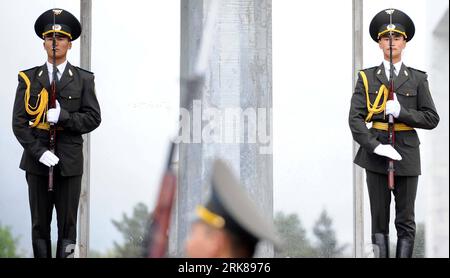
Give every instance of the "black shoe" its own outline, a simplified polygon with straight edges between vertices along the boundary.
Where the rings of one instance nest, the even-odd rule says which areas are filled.
[[[32,243],[34,258],[52,258],[51,251],[51,242],[50,240],[42,239],[34,239],[36,240],[32,240]]]
[[[73,258],[74,256],[75,246],[76,242],[73,240],[65,239],[61,239],[63,240],[58,240],[56,255],[56,258]]]
[[[377,233],[372,235],[372,242],[374,246],[374,252],[376,257],[379,258],[389,258],[389,235],[380,233]]]
[[[396,254],[396,258],[412,258],[413,251],[414,245],[414,240],[408,239],[403,239],[399,238],[397,242]]]

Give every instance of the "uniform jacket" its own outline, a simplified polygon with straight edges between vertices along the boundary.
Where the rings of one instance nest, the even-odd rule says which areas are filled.
[[[63,129],[56,132],[56,140],[55,153],[59,158],[58,167],[62,176],[70,176],[83,175],[83,141],[82,134],[90,132],[99,126],[101,119],[100,107],[95,92],[94,74],[67,63],[66,67],[57,85],[57,99],[61,106],[61,110],[57,126]],[[20,164],[20,168],[30,173],[38,175],[48,175],[48,167],[39,162],[39,158],[49,148],[49,134],[47,130],[29,127],[29,122],[33,118],[26,113],[24,99],[26,84],[20,75],[13,109],[12,126],[15,136],[24,149]],[[24,71],[31,83],[30,98],[29,103],[34,106],[37,101],[39,94],[44,87],[51,93],[47,67],[45,63],[44,65]]]
[[[398,75],[394,80],[394,90],[401,107],[399,117],[395,119],[395,123],[403,123],[413,128],[432,129],[438,125],[439,119],[429,88],[426,73],[406,66],[403,63],[401,69]],[[382,156],[376,155],[373,151],[378,144],[388,144],[388,131],[367,128],[365,120],[368,113],[366,99],[366,94],[363,82],[360,75],[351,100],[351,106],[349,114],[349,124],[353,138],[360,146],[354,161],[358,165],[368,170],[379,173],[387,174],[388,164],[388,159]],[[415,130],[409,131],[401,131],[395,132],[395,144],[394,148],[401,154],[403,160],[394,162],[395,174],[399,176],[416,176],[421,174],[420,157],[420,151],[419,149],[420,141]],[[383,83],[389,88],[389,83],[385,73],[384,64],[379,66],[363,70],[367,76],[368,82],[370,102],[374,103],[378,91]],[[389,117],[382,113],[372,116],[372,121],[387,122]]]

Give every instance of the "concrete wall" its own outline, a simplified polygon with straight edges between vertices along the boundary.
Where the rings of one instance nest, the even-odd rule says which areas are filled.
[[[188,125],[191,133],[188,137],[190,142],[181,142],[179,150],[179,180],[176,213],[171,231],[170,253],[174,256],[182,256],[184,243],[189,229],[190,220],[196,205],[203,203],[207,200],[210,187],[208,183],[213,160],[220,157],[227,161],[251,196],[270,219],[273,213],[272,180],[272,158],[270,142],[265,136],[257,136],[263,133],[271,135],[272,82],[271,13],[271,0],[230,0],[221,1],[213,32],[212,48],[203,84],[192,96],[187,96],[188,90],[186,86],[181,86],[181,106],[187,110],[190,116]],[[204,24],[207,18],[210,1],[196,0],[183,0],[181,11],[181,77],[190,77],[193,73]],[[270,245],[262,245],[260,256],[272,256],[273,252]],[[240,120],[246,111],[245,121]],[[248,140],[248,135],[257,140]],[[265,117],[266,121],[257,121]]]
[[[427,176],[424,176],[424,183],[426,195],[426,257],[449,257],[449,146],[449,63],[449,14],[448,1],[438,1],[428,5],[428,41],[427,56],[429,64],[428,69],[431,92],[440,117],[440,122],[438,127],[434,130],[428,133],[426,139],[428,142],[422,152],[427,156],[423,157],[429,162],[424,166]]]

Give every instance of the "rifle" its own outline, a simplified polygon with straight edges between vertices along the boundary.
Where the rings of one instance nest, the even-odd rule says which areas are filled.
[[[167,160],[166,169],[163,176],[157,201],[156,207],[150,219],[147,233],[144,237],[143,242],[144,249],[143,249],[142,257],[155,258],[162,258],[166,253],[168,242],[168,237],[171,213],[176,191],[177,180],[175,171],[172,167],[172,160],[175,153],[176,144],[173,140],[170,144],[169,155]],[[203,75],[195,74],[189,78],[180,80],[186,88],[186,96],[181,98],[181,107],[188,107],[189,102],[200,88],[203,83],[204,79]],[[180,125],[178,132],[181,133],[181,127]]]
[[[53,70],[52,74],[53,76],[51,86],[51,91],[49,105],[49,109],[56,107],[56,82],[57,78],[56,55],[56,32],[53,32],[52,48],[53,56],[53,65],[52,63]],[[54,123],[50,123],[49,132],[49,151],[55,154],[56,136],[56,127]],[[49,170],[48,191],[53,191],[54,179],[54,167],[50,165]],[[53,28],[55,28],[56,22],[56,12],[57,11],[53,10]]]
[[[162,180],[156,207],[153,213],[148,232],[144,240],[144,248],[147,247],[144,251],[143,256],[151,258],[158,258],[163,257],[166,253],[167,248],[170,219],[176,188],[176,175],[172,167],[172,159],[175,152],[176,143],[171,142],[169,152],[169,154],[164,175]]]
[[[175,152],[176,143],[173,140],[170,145],[170,150],[165,172],[162,180],[156,207],[152,215],[147,233],[144,237],[143,242],[143,257],[156,258],[163,257],[167,252],[169,227],[170,223],[170,218],[176,190],[176,177],[172,167],[172,159]],[[208,16],[204,27],[199,50],[196,57],[197,61],[194,72],[190,77],[181,79],[181,83],[186,87],[186,95],[181,97],[181,107],[188,107],[193,97],[195,92],[199,91],[204,80],[204,76],[207,66],[207,62],[212,42],[212,37],[214,33],[213,29],[219,8],[219,0],[212,0],[209,5]],[[178,126],[178,133],[180,133],[182,127]]]
[[[390,62],[390,74],[389,72],[390,78],[389,77],[390,86],[389,91],[388,100],[394,100],[394,69],[392,53],[392,39],[393,35],[392,28],[392,15],[395,9],[391,9],[389,12],[390,18],[389,44],[390,50],[389,48],[390,54],[389,52],[390,58],[389,56]],[[388,114],[388,142],[393,148],[395,144],[395,127],[394,118],[392,114]],[[394,160],[389,158],[388,165],[388,187],[391,191],[394,189],[394,173],[395,175]]]

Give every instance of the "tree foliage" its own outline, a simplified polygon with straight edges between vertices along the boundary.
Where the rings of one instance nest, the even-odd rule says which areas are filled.
[[[315,251],[310,242],[307,238],[306,231],[303,226],[297,214],[291,214],[287,215],[281,212],[278,212],[275,217],[274,222],[280,236],[283,242],[283,246],[282,250],[276,250],[275,257],[292,257],[296,258],[303,257],[316,257]]]
[[[339,246],[332,224],[332,220],[324,209],[317,221],[313,229],[313,233],[316,239],[315,244],[307,237],[307,233],[300,220],[297,214],[291,214],[287,215],[281,212],[277,213],[273,221],[284,244],[282,250],[277,250],[275,254],[276,257],[342,257],[346,246]]]
[[[13,237],[10,227],[6,226],[2,226],[0,223],[0,258],[15,258],[20,257],[20,255],[17,250],[18,240],[17,238]]]
[[[315,224],[313,231],[314,234],[318,240],[318,243],[316,248],[318,257],[327,258],[339,257],[343,255],[343,252],[346,246],[339,246],[338,243],[335,232],[332,226],[332,220],[329,216],[326,210],[323,210]]]
[[[142,203],[138,203],[133,209],[133,213],[130,217],[124,213],[120,221],[112,220],[113,225],[117,228],[120,233],[122,234],[124,242],[121,244],[114,242],[114,248],[113,253],[115,257],[128,258],[136,258],[142,256],[142,244],[145,232],[148,226],[148,221],[150,214],[146,205]]]

